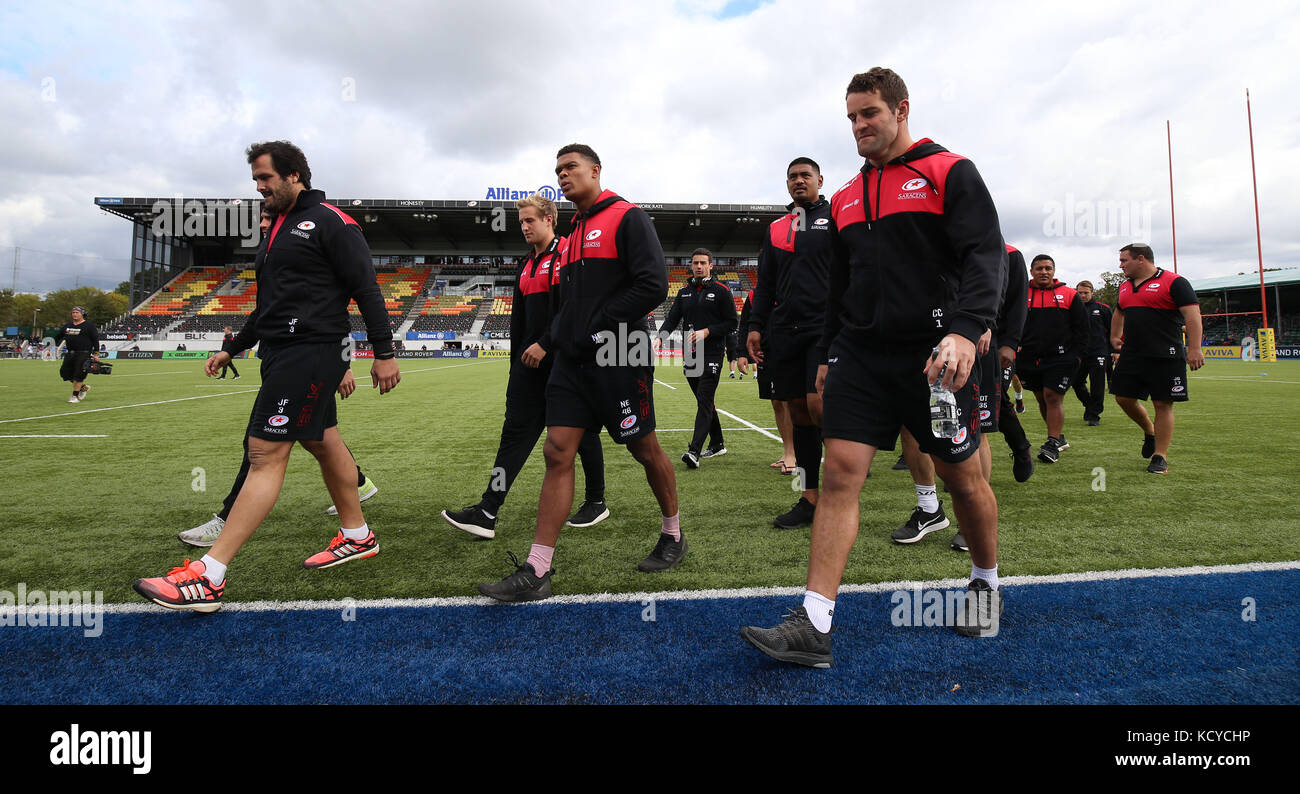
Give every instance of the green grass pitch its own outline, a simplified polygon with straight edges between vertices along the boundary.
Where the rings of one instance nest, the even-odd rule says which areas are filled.
[[[118,361],[112,375],[93,377],[87,400],[71,405],[56,363],[0,360],[0,529],[0,589],[103,590],[105,602],[141,602],[130,583],[202,555],[174,537],[218,510],[240,464],[242,435],[258,381],[257,362],[245,362],[242,380],[209,381],[197,361]],[[1000,507],[1000,571],[1003,575],[1288,560],[1300,557],[1296,441],[1300,436],[1300,362],[1258,363],[1213,360],[1190,378],[1191,403],[1179,405],[1168,476],[1149,476],[1138,453],[1142,434],[1110,400],[1098,429],[1084,426],[1081,405],[1068,394],[1066,434],[1072,446],[1054,466],[1041,465],[1026,485],[1013,482],[1005,443],[995,434],[993,483]],[[295,449],[279,503],[230,568],[227,600],[472,596],[476,585],[508,574],[505,552],[528,553],[543,471],[540,442],[509,496],[492,541],[479,541],[444,523],[438,512],[476,502],[487,482],[500,432],[508,363],[504,360],[402,359],[403,383],[387,396],[369,388],[368,361],[353,365],[361,388],[339,406],[341,433],[381,491],[364,509],[383,549],[377,558],[325,571],[305,571],[300,562],[325,546],[338,527],[313,458]],[[779,442],[723,416],[728,454],[690,472],[680,463],[695,407],[679,366],[665,364],[656,371],[655,399],[660,440],[676,469],[682,520],[692,551],[680,568],[663,575],[642,575],[634,565],[653,547],[659,514],[640,468],[625,451],[605,439],[610,520],[589,529],[565,529],[555,556],[557,594],[801,585],[805,580],[809,530],[776,531],[770,521],[798,498],[789,480],[767,466],[780,455]],[[889,470],[897,454],[881,452],[861,497],[861,530],[846,572],[846,583],[966,577],[970,559],[947,548],[953,530],[942,531],[909,548],[890,543],[888,534],[906,519],[916,499],[908,474]],[[732,381],[723,375],[717,406],[762,428],[773,427],[771,405],[759,400],[753,378]],[[1035,447],[1044,440],[1044,428],[1030,395],[1023,422]],[[95,438],[14,437],[92,434]]]

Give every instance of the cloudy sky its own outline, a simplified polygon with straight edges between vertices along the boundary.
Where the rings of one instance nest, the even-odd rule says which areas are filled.
[[[21,249],[17,288],[35,292],[87,283],[110,289],[128,276],[129,224],[92,206],[93,196],[254,196],[242,152],[251,141],[288,137],[308,152],[317,186],[334,195],[384,198],[482,199],[489,185],[549,185],[557,146],[576,140],[591,144],[605,161],[604,184],[636,202],[785,203],[783,167],[794,156],[808,154],[822,163],[828,195],[861,167],[844,114],[844,88],[852,74],[879,64],[903,75],[912,98],[911,130],[975,161],[998,204],[1004,235],[1026,253],[1051,252],[1066,282],[1113,270],[1118,246],[1136,239],[1154,244],[1159,265],[1172,265],[1165,121],[1172,122],[1179,271],[1195,280],[1255,268],[1256,253],[1245,91],[1251,89],[1265,266],[1300,265],[1294,194],[1300,179],[1300,89],[1296,83],[1300,14],[1296,3],[1257,0],[1230,11],[1219,2],[917,3],[689,0],[674,2],[336,2],[38,3],[0,0],[0,287],[12,286],[14,246]]]

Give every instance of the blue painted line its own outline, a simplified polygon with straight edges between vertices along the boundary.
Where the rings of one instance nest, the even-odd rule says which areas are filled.
[[[1161,704],[1300,703],[1300,676],[1296,663],[1300,640],[1300,570],[1007,587],[1007,611],[998,638],[977,640],[958,637],[950,629],[894,627],[889,593],[845,594],[838,602],[833,669],[820,671],[777,664],[748,646],[737,635],[742,624],[773,625],[797,599],[780,597],[655,602],[655,622],[643,621],[644,606],[636,603],[359,609],[351,622],[335,611],[105,615],[102,637],[84,638],[81,628],[0,627],[0,702],[8,704],[190,703],[199,690],[209,702],[240,704],[351,703],[919,703],[932,704],[1007,703]],[[1243,621],[1244,598],[1254,598],[1256,620]]]

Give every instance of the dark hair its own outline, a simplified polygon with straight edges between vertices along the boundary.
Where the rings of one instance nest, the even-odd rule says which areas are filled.
[[[1031,263],[1031,267],[1039,261],[1044,260],[1048,261],[1052,263],[1053,267],[1055,267],[1055,262],[1053,258],[1049,255],[1045,254],[1040,254],[1033,257]]]
[[[1148,245],[1143,243],[1131,243],[1121,248],[1119,252],[1128,252],[1135,257],[1142,257],[1153,263],[1155,262],[1154,250]]]
[[[821,173],[819,165],[815,161],[808,157],[796,157],[787,167],[787,172],[796,165],[806,164],[812,166],[815,172],[819,174]]]
[[[907,87],[900,76],[890,69],[882,67],[874,67],[866,72],[855,75],[851,80],[846,91],[846,98],[849,94],[858,93],[877,92],[883,100],[891,109],[895,109],[900,102],[909,98]]]
[[[696,256],[701,255],[706,256],[709,260],[711,265],[712,261],[712,256],[710,251],[706,248],[701,247],[694,250],[691,255],[692,259]]]
[[[584,144],[572,143],[561,148],[556,155],[557,159],[565,154],[574,153],[579,154],[598,166],[602,164],[599,157],[591,147]]]
[[[311,171],[304,153],[296,146],[288,141],[269,141],[251,144],[246,152],[248,164],[252,165],[261,156],[267,154],[271,156],[272,166],[281,178],[287,179],[290,174],[296,172],[304,189],[311,189]]]

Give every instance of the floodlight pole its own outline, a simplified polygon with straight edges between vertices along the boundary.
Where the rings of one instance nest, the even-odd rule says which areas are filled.
[[[1258,203],[1258,194],[1255,167],[1255,160],[1253,142],[1253,125],[1251,116],[1249,92],[1247,88],[1246,95],[1252,171],[1252,185],[1254,193],[1254,206],[1255,212],[1260,283],[1262,320],[1264,328],[1269,328],[1263,270],[1262,249]]]

